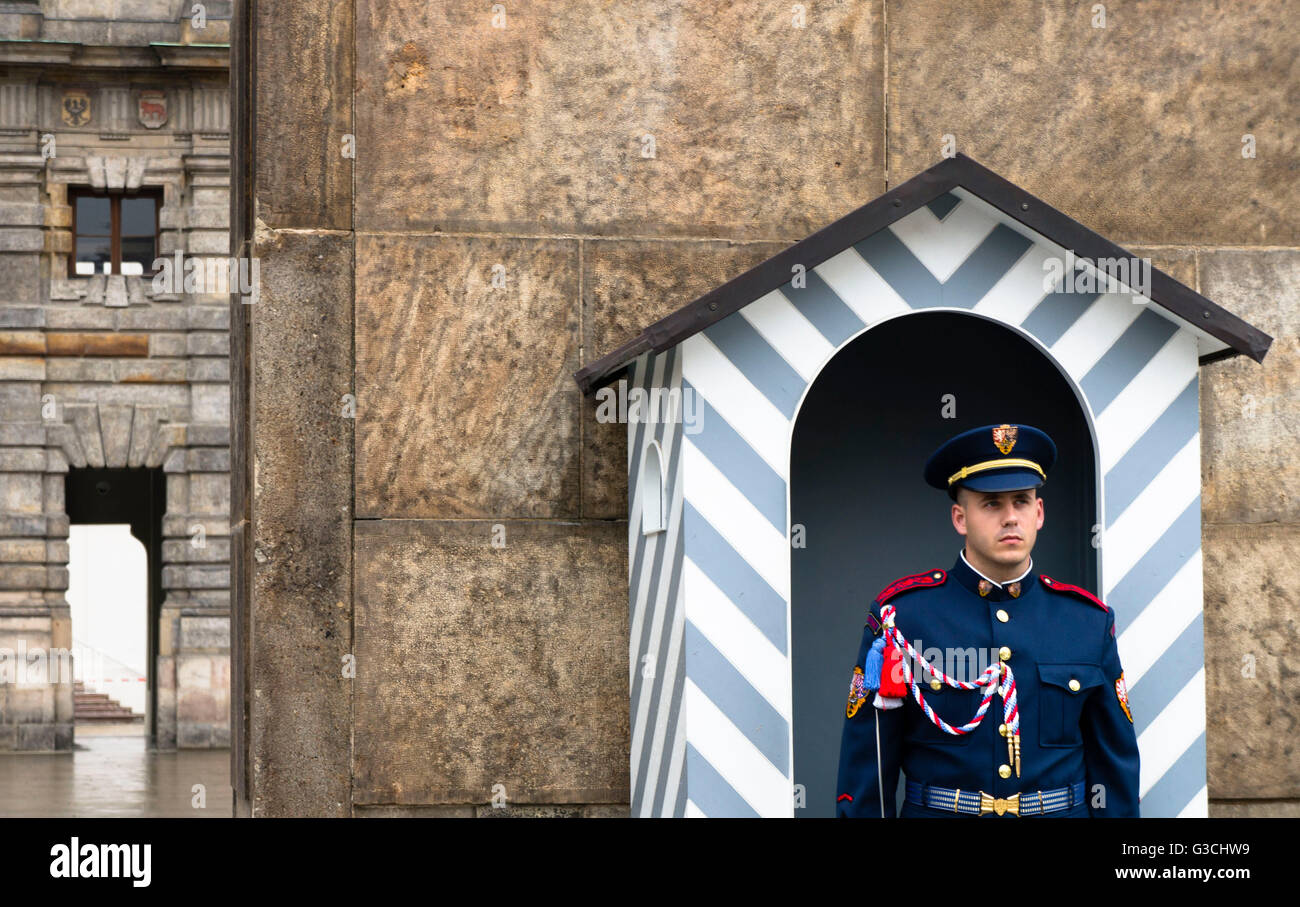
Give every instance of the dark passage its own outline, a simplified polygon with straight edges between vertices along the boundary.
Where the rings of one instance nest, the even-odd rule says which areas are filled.
[[[130,524],[132,535],[143,544],[147,552],[148,576],[147,680],[148,698],[146,725],[149,743],[155,740],[157,704],[156,664],[158,652],[157,628],[164,594],[162,586],[162,520],[165,509],[165,476],[160,468],[73,468],[67,474],[65,489],[67,513],[71,524]]]

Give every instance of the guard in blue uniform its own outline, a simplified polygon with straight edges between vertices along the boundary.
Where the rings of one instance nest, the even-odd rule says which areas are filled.
[[[851,680],[839,765],[837,816],[894,817],[900,767],[907,779],[902,817],[1044,816],[1049,817],[1138,817],[1139,752],[1116,642],[1114,612],[1085,589],[1034,571],[1031,551],[1044,515],[1037,493],[1056,457],[1056,446],[1045,433],[1028,425],[988,425],[957,435],[934,452],[925,466],[925,480],[953,498],[952,519],[967,541],[951,567],[902,577],[885,587],[871,606]],[[989,693],[985,714],[977,713]]]

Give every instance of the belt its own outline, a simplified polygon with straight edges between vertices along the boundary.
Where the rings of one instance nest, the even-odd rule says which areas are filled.
[[[1014,794],[1007,798],[998,798],[981,791],[940,787],[908,779],[906,786],[906,802],[954,812],[978,815],[993,813],[1000,816],[1008,812],[1019,816],[1034,815],[1069,809],[1084,802],[1085,781],[1057,789],[1027,791]]]

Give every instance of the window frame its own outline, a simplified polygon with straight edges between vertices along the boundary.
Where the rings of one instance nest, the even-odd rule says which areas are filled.
[[[164,197],[163,190],[157,187],[142,188],[131,192],[100,189],[87,186],[69,186],[68,198],[72,213],[71,217],[72,245],[68,257],[67,269],[69,278],[86,279],[92,276],[104,276],[99,274],[76,274],[78,228],[77,223],[77,199],[84,197],[105,198],[110,199],[110,264],[112,275],[121,275],[122,254],[121,201],[125,198],[150,198],[154,200],[154,259],[159,258],[160,238],[160,211]],[[157,272],[147,268],[141,275],[128,275],[151,279]]]

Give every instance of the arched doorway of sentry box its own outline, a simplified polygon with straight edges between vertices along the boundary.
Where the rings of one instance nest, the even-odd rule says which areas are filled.
[[[1094,587],[1100,575],[1094,528],[1101,522],[1095,441],[1090,417],[1074,384],[1040,345],[1000,322],[967,312],[930,309],[879,322],[840,347],[807,389],[795,418],[791,447],[790,490],[793,779],[805,805],[794,810],[797,817],[833,817],[837,765],[848,683],[868,608],[880,589],[901,575],[951,566],[965,540],[951,527],[949,498],[922,481],[922,467],[929,453],[950,436],[979,425],[1012,422],[1039,426],[1056,441],[1060,456],[1040,494],[1045,499],[1045,522],[1032,555],[1035,568]],[[947,720],[964,722],[969,716],[947,715]]]

